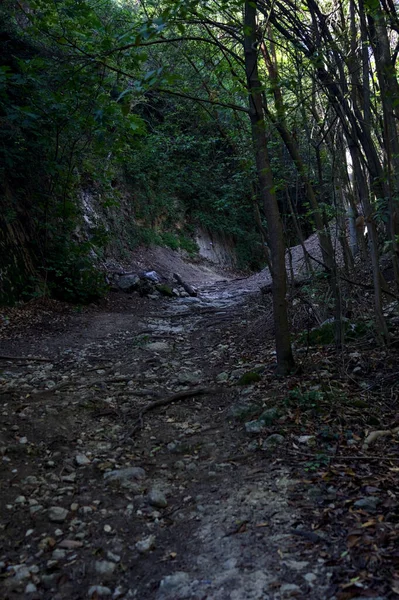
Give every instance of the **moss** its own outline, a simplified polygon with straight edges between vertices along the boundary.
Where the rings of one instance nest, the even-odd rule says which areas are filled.
[[[174,295],[172,290],[171,287],[165,284],[158,284],[156,287],[157,291],[161,294],[168,297],[173,297]]]
[[[243,385],[241,386],[250,385],[258,382],[261,380],[261,376],[256,372],[247,372],[242,375],[238,382],[238,385]]]

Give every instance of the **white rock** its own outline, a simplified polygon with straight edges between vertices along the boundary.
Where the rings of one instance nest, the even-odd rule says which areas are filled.
[[[317,576],[313,573],[310,572],[304,575],[304,578],[311,586],[317,578]]]
[[[111,578],[115,570],[117,565],[113,562],[109,561],[96,561],[95,566],[95,571],[105,579],[107,579]]]
[[[108,551],[107,554],[107,558],[111,561],[115,563],[119,563],[121,559],[122,558],[118,555],[117,555],[110,551]]]
[[[138,552],[142,554],[149,552],[155,545],[155,541],[156,539],[154,535],[150,535],[150,536],[141,540],[135,544],[135,546]]]
[[[119,469],[107,472],[104,475],[104,479],[108,481],[125,480],[129,479],[138,480],[145,478],[145,472],[143,468],[137,467],[130,467],[123,469]]]
[[[160,590],[169,592],[175,588],[188,584],[190,580],[188,573],[180,571],[173,574],[165,577],[161,580],[160,585]]]
[[[156,352],[169,350],[169,346],[170,345],[165,342],[153,342],[146,345],[146,349]]]
[[[84,466],[90,464],[91,461],[90,460],[85,454],[79,454],[75,456],[75,461],[78,466]]]
[[[158,508],[163,508],[167,507],[168,503],[165,494],[160,490],[156,488],[152,488],[154,489],[151,489],[148,495],[148,500],[150,505],[155,507]]]
[[[101,597],[102,596],[111,596],[112,592],[110,588],[103,586],[98,585],[94,585],[89,588],[88,593],[89,598],[92,598],[93,595],[96,594]]]

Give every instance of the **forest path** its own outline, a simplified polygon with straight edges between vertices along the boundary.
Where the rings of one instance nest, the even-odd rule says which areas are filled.
[[[59,317],[48,311],[48,318],[1,343],[1,355],[46,357],[47,362],[3,359],[0,444],[3,456],[1,472],[2,501],[0,511],[3,544],[0,556],[2,598],[68,600],[105,597],[168,600],[190,599],[229,600],[301,598],[321,599],[335,597],[328,591],[331,574],[326,564],[329,541],[310,532],[309,515],[315,505],[307,486],[297,478],[285,453],[287,443],[274,416],[274,355],[268,301],[252,294],[256,284],[247,279],[206,284],[197,298],[155,301],[119,294],[111,295],[101,308]],[[270,412],[270,426],[260,429],[242,424],[266,409]],[[176,395],[186,396],[139,416],[148,403]],[[238,383],[245,372],[259,373],[259,382],[243,386]]]

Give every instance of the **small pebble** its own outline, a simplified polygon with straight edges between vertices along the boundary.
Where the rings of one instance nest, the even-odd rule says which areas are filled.
[[[112,592],[110,588],[104,586],[98,585],[94,585],[96,586],[91,586],[88,591],[88,595],[90,599],[91,598],[96,594],[98,596],[111,596]]]
[[[95,564],[95,571],[105,579],[109,579],[113,574],[115,570],[117,565],[113,562],[109,561],[96,561]]]
[[[150,536],[146,538],[141,540],[135,544],[136,549],[137,549],[140,554],[143,554],[148,552],[155,547],[155,539],[156,539],[154,535],[150,535]]]
[[[68,515],[68,510],[64,508],[56,506],[52,506],[48,511],[48,513],[50,521],[60,523],[65,521]]]
[[[78,454],[75,458],[75,461],[78,466],[84,466],[90,464],[91,461],[90,460],[86,455],[82,454]]]

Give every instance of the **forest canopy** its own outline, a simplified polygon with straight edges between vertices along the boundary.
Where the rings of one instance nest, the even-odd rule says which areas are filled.
[[[9,301],[45,291],[75,301],[88,301],[103,293],[103,279],[92,259],[103,256],[121,234],[128,248],[144,243],[159,243],[196,252],[193,234],[198,226],[225,236],[234,244],[239,268],[259,269],[268,264],[273,277],[273,301],[278,339],[286,341],[277,351],[283,370],[292,365],[286,297],[285,248],[302,243],[313,232],[318,238],[322,255],[313,257],[304,249],[307,271],[324,270],[331,292],[331,310],[337,324],[336,343],[341,344],[346,307],[342,297],[342,281],[356,283],[357,273],[365,269],[373,290],[378,336],[388,341],[389,333],[382,310],[387,284],[382,273],[399,283],[398,252],[399,143],[398,139],[399,93],[397,74],[399,27],[397,5],[393,0],[213,2],[168,1],[159,3],[101,0],[4,2],[1,8],[0,126],[2,228],[2,296]],[[93,225],[88,236],[82,235],[82,193],[94,194],[104,213],[104,225]]]

